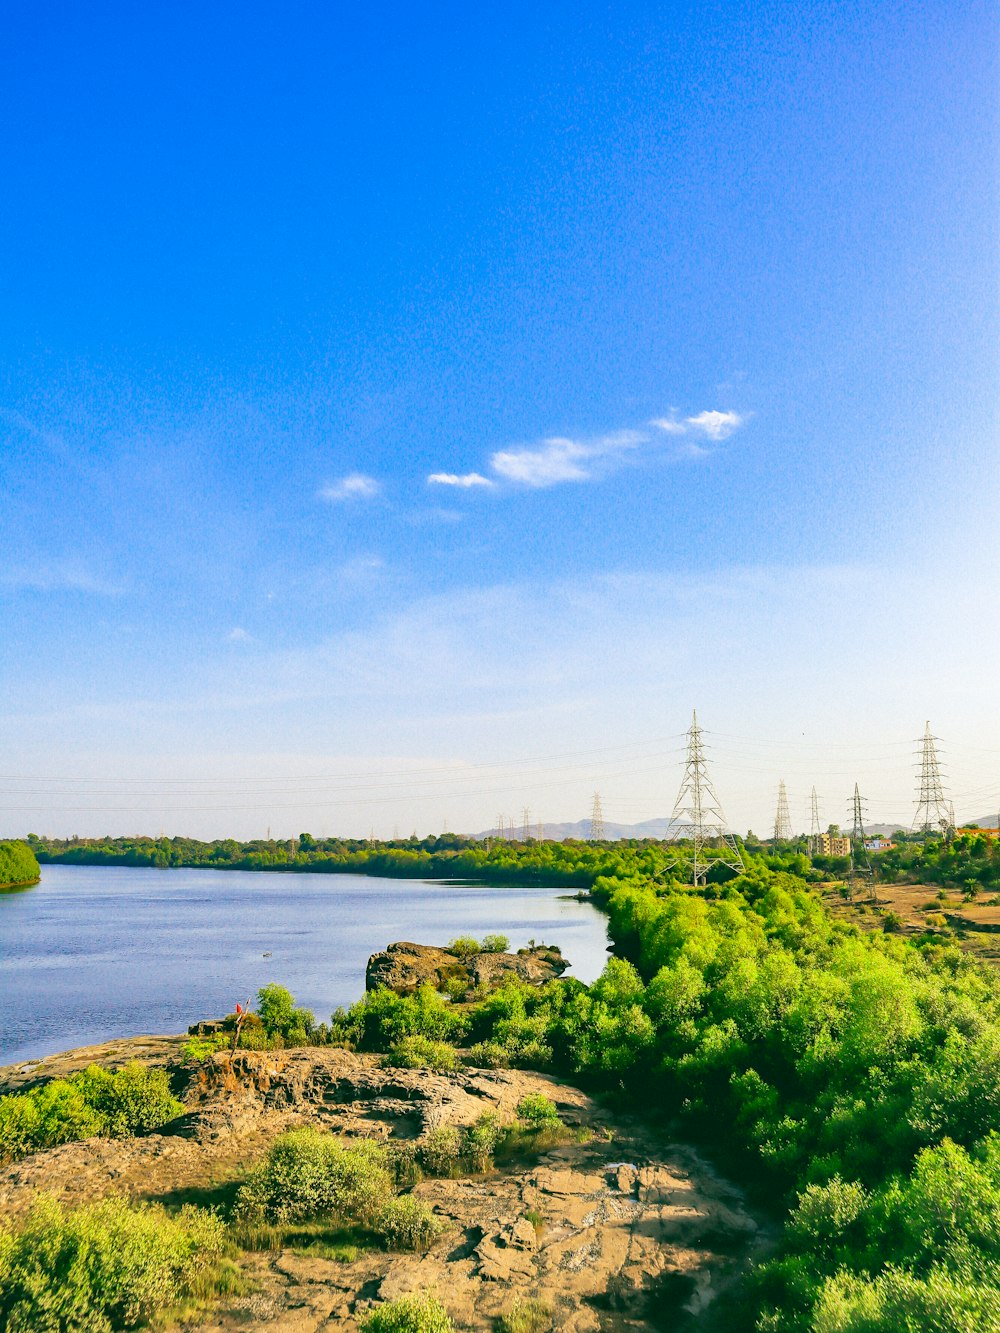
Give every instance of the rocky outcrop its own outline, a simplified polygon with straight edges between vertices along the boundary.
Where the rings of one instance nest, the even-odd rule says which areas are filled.
[[[378,1302],[429,1289],[445,1304],[458,1329],[489,1333],[517,1301],[541,1303],[553,1330],[594,1333],[610,1329],[709,1333],[718,1294],[732,1284],[763,1239],[740,1194],[691,1148],[665,1141],[645,1123],[611,1113],[580,1090],[551,1077],[527,1071],[462,1070],[449,1074],[381,1067],[378,1057],[332,1048],[302,1048],[285,1051],[219,1054],[200,1066],[174,1067],[186,1114],[160,1132],[125,1141],[94,1139],[49,1150],[0,1169],[0,1215],[15,1219],[42,1190],[75,1204],[110,1195],[218,1205],[279,1133],[306,1123],[344,1134],[417,1141],[440,1125],[469,1126],[488,1110],[511,1122],[522,1097],[540,1092],[554,1100],[564,1123],[576,1131],[538,1155],[485,1175],[423,1180],[415,1190],[446,1226],[427,1254],[398,1254],[369,1247],[347,1262],[292,1248],[240,1255],[248,1280],[245,1289],[181,1327],[207,1333],[235,1333],[248,1327],[280,1333],[358,1332],[366,1313]],[[90,1062],[90,1051],[59,1058],[60,1071]],[[125,1059],[133,1052],[126,1041],[115,1045],[116,1058]],[[154,1045],[148,1055],[160,1060],[164,1051]]]
[[[452,984],[471,989],[494,989],[511,976],[531,985],[540,985],[561,975],[569,965],[557,947],[539,946],[512,953],[480,952],[467,957],[458,957],[448,949],[408,942],[398,942],[371,956],[367,965],[366,986],[369,991],[383,986],[402,994],[412,993],[422,984],[429,983],[440,991]]]

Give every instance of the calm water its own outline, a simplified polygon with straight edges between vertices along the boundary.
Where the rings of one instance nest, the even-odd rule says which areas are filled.
[[[484,887],[345,875],[43,866],[41,884],[32,890],[0,895],[0,1065],[129,1034],[179,1032],[198,1019],[221,1016],[269,981],[281,982],[320,1019],[363,994],[367,957],[395,940],[442,944],[459,934],[504,933],[515,949],[533,940],[559,945],[581,981],[592,981],[605,965],[607,941],[604,918],[591,905],[562,897],[566,889]]]

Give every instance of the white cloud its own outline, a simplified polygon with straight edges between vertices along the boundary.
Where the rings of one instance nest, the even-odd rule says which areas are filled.
[[[715,441],[721,441],[727,438],[744,423],[744,418],[736,412],[730,411],[706,410],[694,416],[686,417],[686,425]]]
[[[621,431],[586,442],[559,437],[546,439],[538,447],[494,452],[490,461],[491,468],[505,480],[536,488],[546,487],[563,482],[589,480],[622,451],[644,443],[648,437],[637,431]]]
[[[476,471],[465,474],[458,474],[442,472],[430,474],[427,479],[429,484],[435,484],[467,489],[477,487],[493,487],[496,483]]]
[[[376,479],[361,473],[351,473],[324,487],[319,492],[319,498],[333,503],[356,499],[367,499],[376,496],[381,490],[380,484]]]
[[[230,631],[227,637],[229,642],[238,643],[252,642],[252,636],[244,628],[237,626]]]
[[[699,433],[714,442],[720,442],[727,438],[745,422],[745,418],[734,411],[705,410],[697,414],[689,416],[681,421],[674,416],[653,419],[650,424],[660,430],[671,435],[684,435],[694,432]],[[684,451],[684,456],[700,456],[709,451],[692,446]]]

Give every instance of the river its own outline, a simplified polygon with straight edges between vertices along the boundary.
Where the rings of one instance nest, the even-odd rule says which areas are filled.
[[[588,983],[600,973],[608,956],[605,918],[589,903],[576,901],[566,889],[404,880],[353,875],[47,865],[37,888],[0,895],[0,1066],[126,1035],[181,1032],[198,1019],[221,1016],[269,981],[283,984],[322,1021],[363,994],[368,956],[396,940],[443,945],[459,934],[505,933],[515,949],[531,941],[557,944],[572,964],[570,974]]]

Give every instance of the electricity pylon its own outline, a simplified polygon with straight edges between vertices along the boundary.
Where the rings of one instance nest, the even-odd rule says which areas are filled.
[[[819,854],[821,846],[821,835],[818,798],[815,786],[813,786],[811,793],[811,819],[809,843],[810,856],[815,856]]]
[[[925,726],[925,733],[920,744],[920,777],[917,800],[917,809],[910,830],[928,833],[938,829],[946,833],[952,823],[949,808],[945,798],[941,769],[936,746],[937,738],[932,735],[929,720]]]
[[[605,831],[600,794],[596,790],[594,794],[590,826],[590,841],[601,841],[605,839]]]
[[[530,809],[524,806],[522,814],[522,841],[527,843],[531,837]]]
[[[708,775],[701,729],[694,711],[688,734],[688,744],[684,775],[670,821],[673,841],[691,840],[692,883],[696,886],[705,883],[707,872],[712,865],[718,863],[729,867],[739,873],[744,872],[745,866],[739,846],[729,831],[721,803]],[[705,847],[717,847],[721,853],[717,858],[705,856]]]
[[[852,898],[859,880],[868,886],[870,895],[874,900],[874,872],[868,856],[864,826],[864,804],[856,782],[853,799],[853,822],[851,838],[851,852],[849,878]]]
[[[780,841],[787,841],[792,839],[793,835],[786,788],[784,780],[779,780],[777,805],[774,824],[774,840],[775,845]]]

